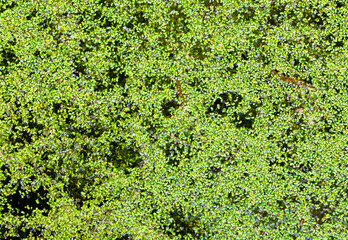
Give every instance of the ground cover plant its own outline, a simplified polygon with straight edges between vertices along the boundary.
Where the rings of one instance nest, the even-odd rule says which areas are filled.
[[[346,1],[318,0],[194,0],[173,1],[169,0],[104,0],[46,1],[1,0],[0,8],[0,239],[310,239],[346,239],[348,231],[348,170],[347,107],[348,103],[347,58],[348,9]]]

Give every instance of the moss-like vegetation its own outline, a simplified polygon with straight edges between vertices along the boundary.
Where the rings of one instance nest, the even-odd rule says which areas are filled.
[[[124,1],[116,0],[37,1],[7,0],[0,3],[0,239],[308,239],[346,239],[348,232],[347,216],[348,172],[348,110],[347,54],[348,6],[345,0],[296,1],[292,0],[263,1],[245,0]]]

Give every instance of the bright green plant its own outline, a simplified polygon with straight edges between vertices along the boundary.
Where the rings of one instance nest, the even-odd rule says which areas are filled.
[[[346,1],[317,0],[304,1],[282,0],[208,0],[192,1],[143,0],[121,1],[116,0],[36,1],[13,0],[0,2],[0,233],[2,239],[24,238],[63,239],[260,239],[346,239],[348,234],[347,120],[348,112],[347,57],[348,7]]]

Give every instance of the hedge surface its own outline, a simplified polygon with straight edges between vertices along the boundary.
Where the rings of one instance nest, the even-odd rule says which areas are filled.
[[[312,239],[346,239],[348,231],[348,140],[347,136],[348,118],[348,58],[348,7],[346,1],[318,0],[299,1],[295,0],[181,0],[77,0],[73,1],[55,0],[32,1],[20,0],[1,0],[0,5],[0,201],[0,236],[4,239]]]

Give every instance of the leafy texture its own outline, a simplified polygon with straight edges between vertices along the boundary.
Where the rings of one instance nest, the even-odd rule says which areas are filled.
[[[123,1],[113,0],[39,1],[0,1],[0,213],[0,233],[2,239],[32,239],[36,237],[47,239],[260,239],[346,239],[348,231],[348,175],[347,98],[348,86],[347,56],[348,8],[346,1],[240,0],[208,0],[192,1],[143,0]]]

